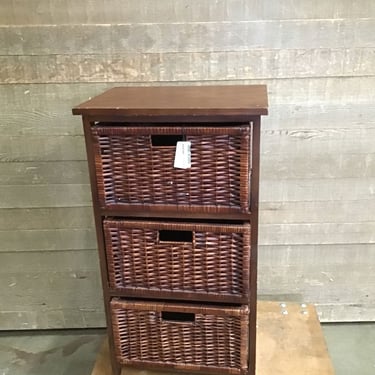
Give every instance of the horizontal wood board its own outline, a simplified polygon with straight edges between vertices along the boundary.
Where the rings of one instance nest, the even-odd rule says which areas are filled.
[[[224,77],[237,80],[282,78],[351,77],[374,76],[375,72],[375,59],[374,48],[365,48],[361,49],[309,49],[275,50],[258,49],[236,52],[152,53],[129,53],[105,55],[48,55],[34,56],[30,55],[14,56],[0,56],[0,84],[102,82],[116,82],[122,80],[126,82],[160,82],[205,80],[209,81],[220,80]]]
[[[124,53],[168,53],[179,54],[189,52],[224,52],[247,51],[251,49],[270,50],[323,49],[327,54],[327,50],[367,48],[375,47],[375,41],[372,35],[372,31],[375,26],[375,19],[341,19],[333,20],[321,19],[295,20],[223,22],[138,23],[114,24],[68,25],[0,26],[0,55],[97,55],[95,56]]]
[[[348,321],[375,320],[374,253],[375,136],[375,81],[374,68],[375,2],[367,0],[358,4],[349,0],[285,2],[224,0],[215,2],[192,0],[145,0],[73,1],[31,0],[26,3],[15,0],[3,0],[0,4],[0,248],[3,268],[0,299],[6,301],[0,312],[0,329],[71,328],[103,326],[104,322],[88,177],[82,127],[79,117],[70,115],[72,107],[114,86],[267,84],[270,109],[262,124],[260,206],[259,293],[264,298],[316,303],[322,321]]]
[[[360,4],[351,0],[326,0],[306,1],[285,0],[281,2],[276,2],[272,0],[219,0],[214,2],[197,0],[165,0],[161,1],[147,0],[106,0],[105,2],[96,0],[87,0],[83,2],[78,2],[74,0],[31,0],[24,2],[17,0],[2,0],[0,4],[0,24],[7,25],[36,25],[45,24],[49,25],[68,24],[86,24],[97,23],[114,24],[127,22],[136,23],[159,23],[162,18],[167,22],[232,21],[296,19],[329,19],[352,18],[367,18],[375,14],[375,4],[370,0],[362,0]]]

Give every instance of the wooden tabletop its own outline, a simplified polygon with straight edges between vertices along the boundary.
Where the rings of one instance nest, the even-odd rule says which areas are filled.
[[[236,116],[243,116],[266,115],[268,111],[267,91],[265,85],[240,85],[236,86],[169,86],[147,87],[115,87],[73,108],[73,115],[122,115],[153,116],[163,115],[184,116],[194,115],[199,116],[221,115]]]

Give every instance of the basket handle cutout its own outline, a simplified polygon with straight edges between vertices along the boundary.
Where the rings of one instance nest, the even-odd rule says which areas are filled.
[[[193,313],[173,312],[163,311],[161,313],[161,318],[163,321],[182,322],[195,322],[195,314]]]
[[[182,135],[174,135],[168,134],[166,135],[151,135],[151,143],[153,147],[176,147],[177,142],[180,141],[184,141],[186,136]]]
[[[158,233],[158,242],[169,242],[188,243],[193,243],[193,233],[192,231],[170,230],[159,230]]]

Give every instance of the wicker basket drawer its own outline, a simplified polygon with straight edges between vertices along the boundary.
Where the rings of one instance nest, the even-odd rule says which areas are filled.
[[[153,368],[172,368],[189,371],[200,370],[204,372],[241,374],[246,374],[248,366],[248,331],[249,311],[247,306],[235,307],[190,305],[192,304],[177,304],[124,301],[116,299],[111,301],[111,311],[117,360],[124,365],[148,365]]]
[[[167,298],[204,299],[213,301],[230,302],[246,302],[248,298],[249,271],[250,261],[250,224],[232,225],[187,223],[175,222],[131,221],[116,219],[104,220],[104,230],[110,283],[110,287],[118,291],[125,291],[128,295]]]
[[[185,126],[154,127],[102,126],[100,124],[92,127],[99,203],[105,209],[123,209],[132,205],[132,209],[139,209],[158,212],[166,210],[184,212],[224,213],[249,213],[250,132],[250,125],[227,127],[215,127]],[[191,167],[186,169],[173,168],[177,140],[191,141]]]

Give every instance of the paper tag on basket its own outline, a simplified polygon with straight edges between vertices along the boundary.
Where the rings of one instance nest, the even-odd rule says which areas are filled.
[[[176,150],[175,155],[174,166],[175,168],[186,169],[191,167],[191,142],[189,141],[178,141],[176,145]]]

